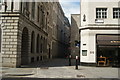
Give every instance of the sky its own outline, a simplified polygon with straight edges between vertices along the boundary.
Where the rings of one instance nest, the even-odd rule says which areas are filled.
[[[66,17],[68,18],[70,23],[71,23],[71,14],[80,14],[80,0],[59,0],[64,12]]]

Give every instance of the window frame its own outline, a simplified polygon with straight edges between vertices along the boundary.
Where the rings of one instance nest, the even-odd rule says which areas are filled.
[[[113,10],[113,19],[120,19],[120,7],[114,7]],[[119,11],[116,10],[116,13],[119,15],[114,16],[114,9],[119,9],[117,10]]]
[[[87,56],[87,52],[89,51],[85,50],[82,50],[82,56]]]
[[[96,8],[96,19],[107,19],[108,17],[108,8]]]

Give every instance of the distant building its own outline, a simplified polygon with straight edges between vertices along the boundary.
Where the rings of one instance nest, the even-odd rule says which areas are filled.
[[[98,60],[98,57],[102,56],[107,57],[112,57],[112,62],[115,62],[115,58],[116,59],[118,60],[120,48],[120,29],[120,1],[118,0],[81,0],[81,24],[80,28],[81,34],[81,47],[80,54],[81,58],[80,59],[81,63],[83,63],[96,64]]]
[[[2,6],[1,10],[0,11],[0,23],[1,21],[0,28],[0,50],[2,53],[2,64],[3,66],[12,67],[20,67],[18,66],[29,64],[33,62],[47,60],[45,59],[56,57],[63,57],[66,49],[68,46],[65,44],[69,42],[65,42],[64,43],[64,39],[67,41],[69,40],[62,34],[67,34],[69,30],[69,26],[68,28],[67,26],[68,30],[64,31],[65,26],[66,22],[64,19],[66,18],[62,9],[59,3],[60,2],[35,2],[31,0],[29,0],[33,2],[21,2],[18,0],[15,2],[11,2],[14,0],[9,0],[9,2],[4,2],[6,1],[1,2]],[[1,44],[2,46],[2,51],[1,48]],[[69,36],[69,35],[70,34],[66,35]],[[2,36],[2,40],[1,38]]]
[[[79,44],[80,42],[80,36],[79,32],[80,22],[80,14],[71,14],[71,22],[70,33],[71,31],[70,42],[71,46],[70,47],[72,57],[75,58],[75,56],[81,56],[79,55],[80,51],[79,53],[80,48],[79,50],[80,46]]]

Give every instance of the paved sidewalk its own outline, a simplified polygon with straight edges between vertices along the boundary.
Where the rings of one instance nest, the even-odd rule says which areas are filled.
[[[3,77],[24,77],[39,78],[118,78],[118,69],[120,68],[106,67],[91,67],[83,66],[79,66],[79,69],[77,70],[75,70],[75,60],[72,60],[72,66],[68,66],[68,60],[66,59],[52,59],[52,60],[41,62],[34,63],[27,66],[24,66],[24,68],[4,68],[2,69],[2,73]]]

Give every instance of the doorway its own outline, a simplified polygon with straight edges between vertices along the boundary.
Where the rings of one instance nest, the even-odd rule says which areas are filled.
[[[21,65],[25,65],[28,64],[28,60],[29,62],[28,57],[28,45],[29,39],[28,41],[29,38],[28,33],[28,29],[25,27],[22,32],[22,36],[21,47]]]
[[[51,57],[51,49],[49,47],[49,51],[48,54],[49,52],[48,56],[50,60]]]

